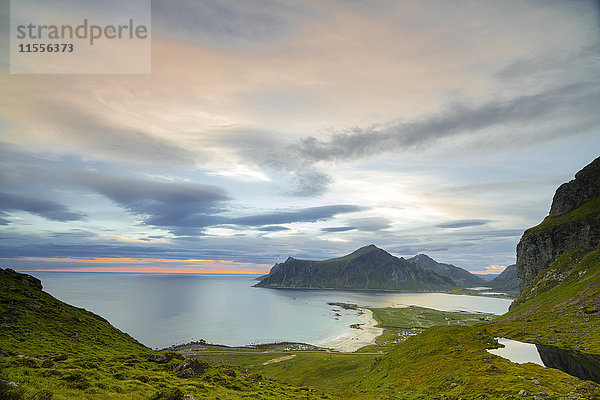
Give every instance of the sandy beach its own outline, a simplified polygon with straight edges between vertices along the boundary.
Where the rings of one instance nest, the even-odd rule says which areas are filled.
[[[360,323],[360,329],[350,328],[350,327],[342,334],[337,337],[318,343],[318,346],[342,352],[353,352],[364,346],[375,344],[375,339],[383,333],[383,329],[376,327],[378,322],[374,319],[372,311],[368,309],[360,308],[362,314],[358,316]]]

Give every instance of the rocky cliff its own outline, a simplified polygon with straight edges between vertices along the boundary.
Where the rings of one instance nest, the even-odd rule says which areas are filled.
[[[599,157],[575,174],[575,179],[563,184],[556,190],[550,210],[549,216],[554,217],[558,217],[569,213],[578,208],[586,202],[596,197],[600,196],[600,157]]]
[[[276,264],[267,276],[254,286],[261,287],[284,288],[324,288],[357,289],[408,290],[435,290],[457,287],[453,280],[421,267],[402,258],[396,257],[373,245],[369,245],[361,248],[346,256],[322,261],[301,260],[290,257],[283,263]]]
[[[540,225],[526,230],[517,247],[517,271],[520,287],[522,291],[535,280],[538,275],[547,268],[560,256],[569,250],[579,248],[585,251],[592,251],[596,249],[600,240],[600,156],[575,175],[575,179],[560,186],[555,193],[549,215]]]
[[[592,354],[600,360],[600,191],[598,186],[600,175],[600,163],[598,158],[576,175],[574,180],[561,186],[556,192],[549,216],[537,226],[529,229],[525,232],[517,248],[517,265],[519,281],[522,291],[518,298],[511,304],[509,312],[493,321],[495,335],[533,343],[556,346],[562,349]]]

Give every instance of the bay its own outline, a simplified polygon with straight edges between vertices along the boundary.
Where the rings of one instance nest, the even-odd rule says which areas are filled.
[[[158,274],[63,272],[28,272],[43,281],[44,290],[66,303],[89,310],[105,318],[112,324],[151,348],[162,348],[201,339],[211,343],[234,346],[285,341],[315,344],[340,335],[353,323],[357,322],[358,311],[328,305],[329,302],[342,302],[374,307],[396,307],[414,305],[448,311],[456,310],[502,314],[507,311],[511,299],[438,293],[416,293],[381,291],[311,290],[255,288],[251,286],[257,282],[254,275],[200,274]]]

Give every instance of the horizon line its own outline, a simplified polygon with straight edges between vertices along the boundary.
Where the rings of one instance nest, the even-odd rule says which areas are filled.
[[[135,273],[150,274],[154,273],[165,274],[235,274],[240,275],[244,274],[255,275],[264,275],[269,273],[269,271],[257,271],[237,269],[221,269],[217,270],[197,269],[178,269],[156,268],[133,269],[121,268],[80,268],[68,269],[61,268],[57,269],[19,269],[14,271],[30,273],[37,272],[75,272],[108,273]]]

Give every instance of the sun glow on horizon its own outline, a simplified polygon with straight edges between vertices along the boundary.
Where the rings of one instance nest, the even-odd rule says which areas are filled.
[[[496,265],[492,265],[485,267],[484,271],[471,271],[471,273],[479,274],[483,275],[492,274],[498,274],[502,272],[506,269],[506,266]]]
[[[82,258],[43,258],[27,257],[20,260],[27,261],[29,265],[15,266],[15,269],[24,272],[112,272],[135,273],[182,273],[201,274],[206,273],[229,274],[267,274],[271,266],[267,264],[248,263],[229,260],[185,259],[167,259],[116,257]],[[43,265],[31,266],[31,262]]]
[[[243,269],[205,269],[207,268],[178,269],[159,267],[137,268],[109,267],[93,267],[91,268],[79,267],[73,268],[47,269],[19,269],[19,272],[96,272],[129,273],[155,273],[188,274],[244,274],[261,275],[268,274],[269,270],[262,271],[258,271]]]

